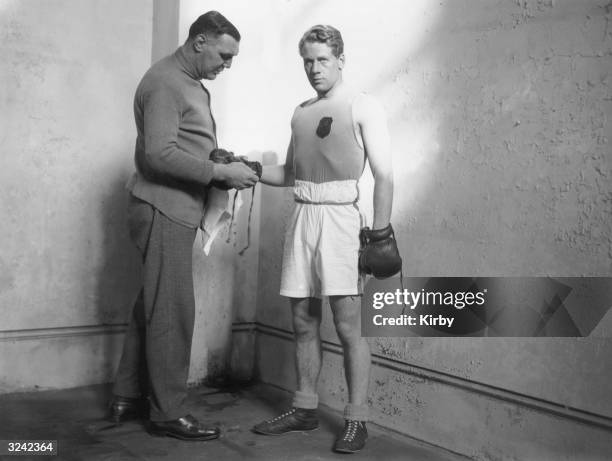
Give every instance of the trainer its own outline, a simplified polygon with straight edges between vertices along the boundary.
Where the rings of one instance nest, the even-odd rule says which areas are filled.
[[[336,330],[343,349],[345,374],[348,387],[348,403],[344,410],[345,425],[334,446],[334,451],[352,453],[364,448],[367,437],[366,422],[369,416],[367,399],[370,365],[369,344],[361,335],[360,318],[362,275],[359,271],[360,229],[366,226],[358,206],[358,182],[368,161],[375,180],[373,202],[374,208],[373,227],[376,232],[390,230],[393,186],[389,138],[384,111],[373,97],[353,90],[343,83],[342,72],[345,62],[342,37],[338,30],[331,26],[317,25],[308,30],[298,44],[307,79],[318,95],[296,107],[291,123],[292,133],[285,165],[264,167],[261,182],[275,186],[293,186],[295,206],[286,231],[280,294],[290,298],[296,344],[297,389],[293,399],[293,408],[276,418],[258,424],[253,428],[256,433],[271,435],[315,429],[318,425],[316,409],[318,405],[317,383],[321,367],[320,325],[322,317],[322,296],[329,297]]]
[[[136,173],[127,185],[131,193],[128,213],[131,238],[143,256],[143,287],[133,309],[115,382],[108,418],[116,423],[149,415],[147,427],[151,434],[189,440],[209,440],[219,437],[219,428],[203,427],[189,412],[185,405],[195,311],[192,271],[192,249],[197,229],[201,225],[209,185],[214,182],[238,189],[254,186],[259,177],[244,163],[214,164],[208,157],[217,146],[215,121],[210,108],[210,94],[199,80],[213,80],[225,69],[230,67],[239,50],[240,33],[221,13],[211,11],[199,17],[191,26],[186,42],[171,55],[154,64],[145,74],[136,90],[134,110],[137,133],[135,152]]]

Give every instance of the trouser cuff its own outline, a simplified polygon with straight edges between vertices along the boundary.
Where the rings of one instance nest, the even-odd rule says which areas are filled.
[[[318,406],[318,395],[316,394],[308,393],[300,391],[295,391],[292,406],[296,408],[309,409],[316,409]]]
[[[369,408],[367,404],[360,405],[352,404],[346,404],[344,411],[344,418],[347,420],[352,420],[361,421],[365,422],[369,420]]]

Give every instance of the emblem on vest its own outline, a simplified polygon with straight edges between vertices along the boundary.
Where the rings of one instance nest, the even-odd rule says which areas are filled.
[[[331,117],[323,117],[319,122],[319,124],[316,130],[317,137],[324,138],[329,135],[331,131],[331,127],[333,120]]]

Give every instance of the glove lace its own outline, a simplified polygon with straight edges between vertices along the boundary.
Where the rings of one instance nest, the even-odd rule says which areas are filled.
[[[243,249],[239,251],[239,255],[243,255],[246,250],[250,247],[251,233],[251,227],[252,213],[255,195],[255,189],[256,185],[251,186],[251,201],[249,209],[248,219],[247,226],[247,244]],[[238,196],[239,191],[237,189],[234,194],[231,215],[226,243],[230,243],[231,239],[231,233],[234,222],[236,204]]]
[[[256,185],[253,185],[251,189],[251,201],[249,209],[248,219],[247,226],[247,243],[245,247],[239,252],[239,255],[243,255],[245,251],[249,248],[250,244],[251,236],[251,220],[254,201],[255,195],[255,189]]]

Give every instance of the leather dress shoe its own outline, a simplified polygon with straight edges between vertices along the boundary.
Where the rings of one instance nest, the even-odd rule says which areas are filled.
[[[112,422],[117,423],[138,419],[146,416],[145,407],[146,409],[145,400],[138,398],[130,398],[114,395],[110,403],[106,419]]]
[[[204,427],[191,415],[186,416],[175,420],[158,422],[150,421],[148,428],[149,434],[156,436],[167,436],[190,441],[203,441],[216,439],[220,436],[220,431],[218,427]]]

